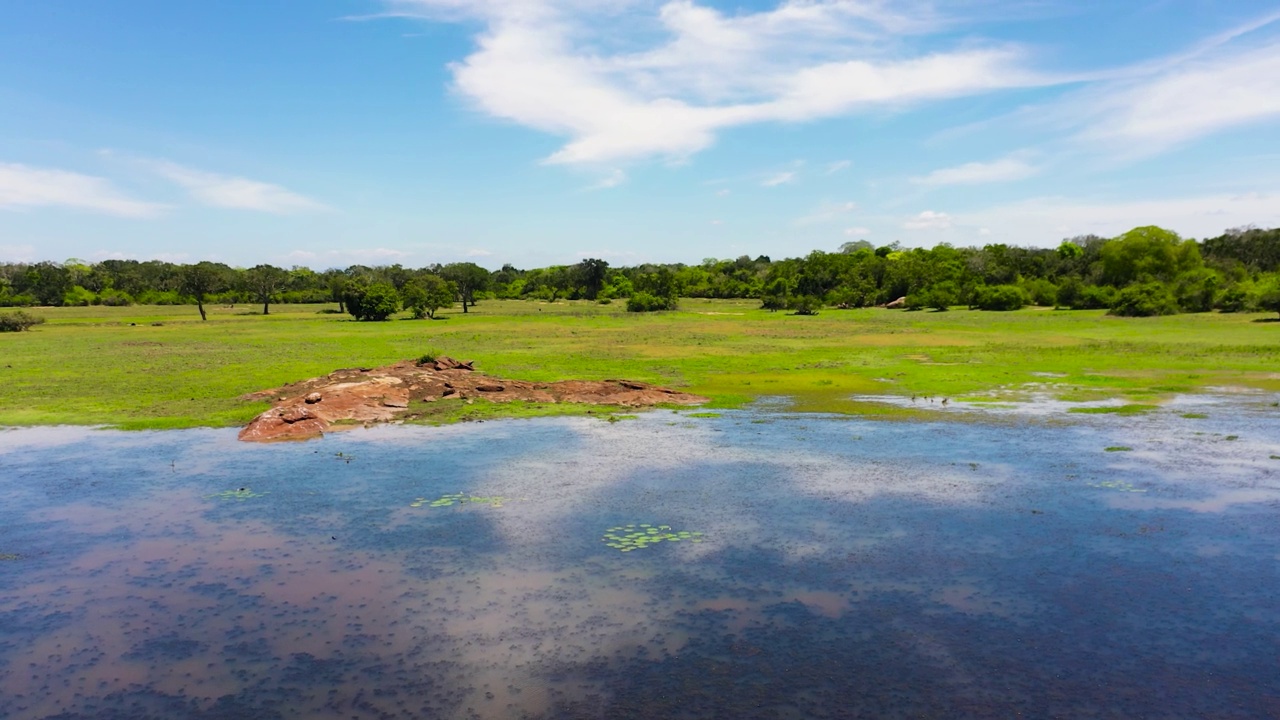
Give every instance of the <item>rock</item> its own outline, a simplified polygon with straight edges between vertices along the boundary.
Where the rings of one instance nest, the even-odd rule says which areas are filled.
[[[449,397],[456,394],[458,391],[451,387],[447,387],[443,392],[441,397]]]
[[[402,409],[408,408],[409,404],[407,400],[395,399],[385,399],[382,403],[383,407]]]
[[[503,385],[491,384],[481,384],[474,387],[477,391],[486,393],[501,392],[506,389]]]
[[[317,416],[304,406],[293,406],[295,407],[286,408],[281,411],[279,415],[280,419],[289,424],[293,424],[304,420],[315,419]]]
[[[625,388],[633,390],[643,390],[647,387],[645,385],[640,383],[628,381],[619,381],[619,385]]]
[[[322,395],[318,392],[312,392],[306,396],[304,402],[308,404],[314,404],[318,403],[322,401]]]
[[[895,309],[902,308],[906,306],[906,296],[897,299],[885,305],[886,308],[891,309]]]

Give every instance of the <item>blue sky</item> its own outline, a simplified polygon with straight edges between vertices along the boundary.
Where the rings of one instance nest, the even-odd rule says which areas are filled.
[[[758,255],[793,256],[859,239],[909,246],[1011,244],[1047,246],[1077,234],[1115,235],[1135,225],[1156,224],[1202,238],[1239,225],[1280,226],[1280,3],[1249,0],[933,0],[271,0],[225,3],[160,0],[0,0],[0,260],[151,258],[313,266],[471,261],[532,267],[601,256],[614,264]]]

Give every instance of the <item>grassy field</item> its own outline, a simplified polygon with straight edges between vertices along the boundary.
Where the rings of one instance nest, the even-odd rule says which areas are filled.
[[[1158,403],[1163,396],[1215,386],[1247,386],[1280,392],[1280,326],[1265,315],[1205,314],[1143,319],[1108,318],[1100,311],[910,312],[875,309],[825,311],[814,317],[759,311],[757,301],[684,300],[678,313],[627,314],[619,303],[487,301],[465,315],[455,310],[442,319],[357,323],[316,306],[277,306],[265,317],[247,307],[211,308],[208,322],[201,323],[194,307],[44,308],[34,311],[49,321],[29,332],[0,334],[0,425],[101,424],[133,429],[243,424],[267,406],[238,400],[240,395],[348,367],[381,365],[433,351],[476,361],[480,369],[499,376],[532,380],[627,378],[664,384],[713,397],[712,407],[733,407],[760,396],[788,396],[797,411],[909,414],[913,411],[850,400],[849,395],[914,394],[947,397],[1016,397],[1038,387],[1070,401],[1120,397],[1138,406]],[[536,414],[547,409],[512,408],[514,415]]]

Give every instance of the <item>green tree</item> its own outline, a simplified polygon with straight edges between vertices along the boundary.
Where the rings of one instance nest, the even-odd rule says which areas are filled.
[[[486,289],[490,279],[489,271],[473,263],[465,262],[446,265],[440,268],[440,276],[454,284],[457,292],[457,297],[461,301],[464,313],[468,313],[468,306],[475,306],[475,294]]]
[[[1257,296],[1257,306],[1263,310],[1280,313],[1280,275],[1274,275],[1260,287]]]
[[[197,305],[202,321],[207,320],[207,316],[204,304],[208,295],[221,292],[227,288],[231,270],[225,265],[208,261],[203,261],[192,265],[183,266],[180,272],[179,291],[182,295],[194,299]]]
[[[343,296],[349,313],[359,321],[385,321],[400,308],[400,298],[394,286],[388,283],[377,282],[370,284],[362,279],[355,279],[348,283]]]
[[[583,296],[589,300],[596,300],[604,286],[609,266],[605,260],[589,258],[580,262],[574,267],[578,282],[583,289]]]
[[[435,274],[426,274],[407,281],[401,292],[405,308],[411,311],[416,319],[433,318],[436,311],[441,308],[451,306],[457,295],[456,286]]]
[[[1116,287],[1124,287],[1134,282],[1171,281],[1179,274],[1200,268],[1204,265],[1198,247],[1193,241],[1183,241],[1176,233],[1154,226],[1145,226],[1131,230],[1103,246],[1101,253],[1104,281]]]
[[[263,305],[263,315],[269,315],[269,305],[273,298],[286,287],[290,279],[290,273],[283,269],[267,264],[260,264],[246,271],[243,276],[245,288]]]

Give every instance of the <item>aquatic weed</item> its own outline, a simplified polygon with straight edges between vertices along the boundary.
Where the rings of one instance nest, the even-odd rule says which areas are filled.
[[[514,499],[503,496],[479,496],[466,493],[444,494],[437,499],[428,501],[426,497],[419,497],[410,503],[410,507],[417,508],[425,506],[433,508],[472,504],[485,505],[496,508],[502,508],[504,504]]]
[[[1091,487],[1114,490],[1122,492],[1141,493],[1147,492],[1147,489],[1140,489],[1128,483],[1121,481],[1105,481],[1098,483],[1092,483],[1088,485]]]
[[[249,499],[261,497],[269,492],[255,493],[250,488],[242,487],[235,490],[229,490],[206,496],[209,498],[215,498],[223,500],[232,500],[240,502]]]
[[[624,552],[633,552],[664,541],[669,542],[688,541],[694,543],[703,543],[703,533],[695,531],[675,531],[668,525],[654,525],[646,523],[616,526],[607,529],[600,540],[609,547]]]

